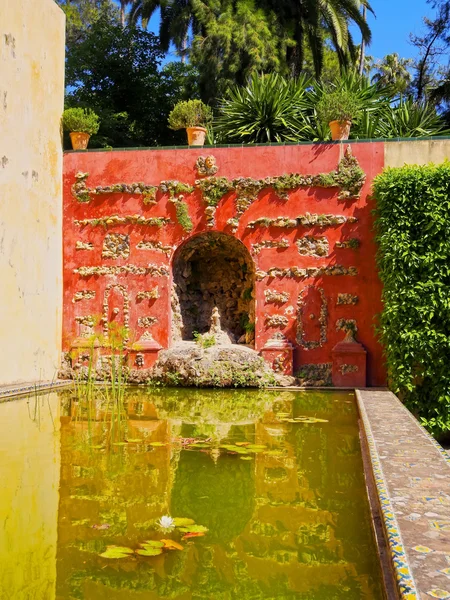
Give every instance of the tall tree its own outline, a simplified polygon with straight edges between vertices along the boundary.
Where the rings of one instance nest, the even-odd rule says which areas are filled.
[[[192,98],[197,96],[196,73],[192,66],[180,65],[168,65],[161,70],[160,65],[164,55],[160,47],[158,37],[135,26],[122,27],[120,22],[112,23],[105,19],[99,19],[89,29],[83,41],[68,49],[66,67],[66,83],[67,87],[66,104],[70,106],[86,106],[98,113],[101,121],[99,133],[91,139],[93,147],[110,145],[118,147],[167,145],[185,143],[183,132],[173,132],[166,127],[168,114],[178,100],[185,100],[188,92]]]
[[[371,41],[370,29],[360,10],[364,6],[371,10],[368,0],[259,0],[255,2],[251,0],[133,0],[129,18],[134,22],[141,20],[144,26],[159,6],[161,10],[160,35],[163,47],[167,49],[172,41],[181,53],[186,52],[186,42],[189,31],[193,31],[193,43],[188,52],[195,55],[197,63],[201,58],[201,48],[205,47],[205,57],[201,66],[206,68],[213,57],[212,48],[226,65],[231,47],[236,48],[232,60],[241,55],[243,62],[242,68],[232,67],[240,75],[248,71],[248,55],[255,55],[254,68],[274,70],[274,64],[282,71],[288,68],[292,74],[300,73],[304,65],[306,45],[310,48],[315,74],[319,77],[323,66],[324,49],[328,38],[337,53],[340,66],[346,66],[356,59],[356,49],[349,27],[353,22],[360,29],[365,44]],[[270,46],[277,49],[271,60],[267,51]],[[248,51],[241,45],[243,37],[249,45]],[[243,30],[246,26],[247,34],[243,36]],[[253,39],[259,35],[262,40]],[[256,23],[256,14],[260,24]]]
[[[190,57],[192,64],[196,66],[200,75],[200,87],[202,96],[205,101],[212,103],[233,83],[243,85],[253,72],[284,71],[283,55],[285,51],[284,41],[274,14],[257,7],[257,2],[253,0],[192,0],[195,17],[202,26],[200,30],[194,37],[191,48]]]
[[[66,46],[69,48],[75,44],[81,42],[85,37],[88,30],[91,25],[101,18],[105,18],[111,21],[116,21],[119,15],[117,7],[111,0],[55,0],[65,13],[66,17]]]
[[[384,86],[391,86],[399,93],[404,94],[410,86],[412,80],[412,76],[409,70],[413,64],[413,59],[408,59],[400,58],[397,53],[387,54],[382,60],[376,62],[374,67],[377,72],[373,75],[372,80]]]
[[[371,38],[371,31],[361,12],[361,7],[365,6],[372,10],[367,0],[291,0],[264,0],[266,6],[272,10],[276,16],[281,30],[291,42],[286,44],[286,62],[292,74],[296,75],[301,72],[304,62],[306,44],[311,52],[316,76],[320,77],[323,65],[324,49],[328,38],[337,54],[341,67],[348,67],[350,62],[356,62],[356,48],[349,27],[351,23],[355,24],[359,29],[365,42],[370,44]]]
[[[422,101],[430,90],[437,85],[439,65],[442,56],[448,54],[450,46],[450,0],[438,0],[432,2],[433,6],[438,10],[434,19],[424,18],[425,32],[422,36],[411,35],[411,42],[419,49],[420,57],[415,65],[415,77],[413,83],[418,101]]]
[[[194,34],[199,32],[200,25],[196,19],[191,0],[131,0],[131,6],[129,18],[132,23],[136,23],[141,22],[146,29],[153,14],[159,9],[160,11],[160,29],[159,33],[162,47],[165,51],[169,50],[170,43],[173,43],[183,58],[187,49],[188,39],[191,30]]]

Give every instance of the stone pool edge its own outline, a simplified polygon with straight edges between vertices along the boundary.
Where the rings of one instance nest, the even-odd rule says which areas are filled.
[[[414,429],[413,436],[416,434],[423,442],[438,451],[443,459],[442,467],[450,466],[450,458],[448,454],[420,424],[392,392],[378,390],[374,392],[368,389],[355,389],[355,393],[361,424],[360,428],[370,463],[371,478],[376,488],[377,503],[380,510],[385,540],[387,544],[391,570],[393,570],[398,596],[402,600],[416,600],[433,597],[438,598],[450,598],[449,592],[441,589],[427,590],[424,586],[424,582],[417,564],[411,564],[402,535],[402,528],[404,524],[404,512],[394,506],[396,499],[390,495],[399,491],[392,487],[392,480],[387,477],[383,469],[383,461],[389,472],[389,463],[397,463],[398,457],[389,448],[397,446],[401,442],[402,434],[397,422],[391,422],[390,434],[393,440],[386,445],[386,439],[380,434],[375,407],[388,404],[404,418],[407,425]],[[422,548],[426,551],[432,552],[425,544],[429,539],[422,538],[422,546],[418,546],[412,550]],[[401,514],[403,525],[399,525],[398,518]],[[383,457],[380,456],[378,448],[382,449]],[[437,595],[440,591],[449,595]],[[421,586],[417,581],[417,576],[421,581]],[[410,537],[405,529],[406,538]],[[410,474],[414,476],[414,467]],[[405,464],[408,460],[405,455]]]
[[[375,486],[379,509],[382,521],[384,536],[390,555],[390,567],[392,568],[398,595],[402,600],[420,599],[413,577],[400,533],[393,506],[390,501],[387,485],[381,465],[373,434],[361,394],[360,390],[355,389],[358,410],[362,425],[361,429],[364,439],[371,468],[371,478]]]
[[[73,384],[73,380],[56,380],[53,381],[11,384],[0,387],[0,403],[8,401],[21,396],[29,395],[33,393],[51,392],[51,391],[69,386]]]

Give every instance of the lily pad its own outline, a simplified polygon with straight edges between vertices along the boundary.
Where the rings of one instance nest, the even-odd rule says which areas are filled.
[[[307,424],[322,423],[326,423],[329,421],[327,420],[314,417],[302,416],[298,416],[300,417],[282,419],[283,422],[294,423],[303,423]]]
[[[203,532],[188,532],[187,534],[186,532],[182,538],[182,540],[186,540],[192,538],[205,536],[205,533]]]
[[[250,456],[240,456],[240,460],[250,461],[254,459]]]
[[[161,548],[151,547],[147,547],[145,548],[136,550],[136,554],[143,556],[157,556],[163,553],[163,549]]]
[[[175,517],[174,520],[173,518],[175,527],[184,527],[188,526],[196,524],[194,523],[196,522],[192,519],[188,518]]]
[[[238,446],[249,446],[250,444],[250,442],[236,442],[235,445]]]
[[[156,548],[163,548],[165,544],[164,543],[164,539],[163,541],[155,540],[148,540],[140,544],[141,547],[146,548],[146,549],[151,547]]]
[[[210,448],[211,446],[211,444],[201,443],[193,443],[186,446],[189,448]]]
[[[204,526],[200,525],[191,525],[187,527],[180,528],[180,531],[186,533],[203,533],[209,531],[207,530],[209,529]]]
[[[139,438],[134,439],[130,439],[130,438],[126,441],[129,443],[139,443],[143,441],[143,440]]]
[[[280,457],[280,456],[284,456],[284,452],[282,450],[272,449],[274,450],[270,450],[265,453],[269,456]]]
[[[164,542],[164,547],[170,550],[183,550],[183,546],[173,540],[167,539],[163,539],[160,541]]]
[[[157,442],[158,441],[154,442],[151,442],[148,444],[154,447],[161,447],[166,446],[166,444],[161,442]]]
[[[100,444],[101,445],[92,445],[91,448],[94,449],[104,449],[104,445]]]
[[[124,446],[128,444],[125,442],[116,442],[112,444],[115,446]]]
[[[106,551],[100,554],[101,557],[111,559],[116,559],[125,558],[134,552],[133,550],[127,547],[124,547],[111,545],[107,547]]]
[[[228,450],[230,452],[234,452],[238,454],[248,454],[247,449],[242,448],[235,445],[230,445],[232,444],[228,445],[224,445],[220,446],[220,448]]]

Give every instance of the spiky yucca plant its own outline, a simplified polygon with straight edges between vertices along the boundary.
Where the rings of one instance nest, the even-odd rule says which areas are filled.
[[[264,75],[254,73],[245,87],[234,86],[230,88],[227,95],[220,103],[220,114],[215,123],[215,131],[221,141],[250,143],[281,142],[287,141],[294,142],[305,138],[302,133],[306,124],[302,113],[311,109],[306,92],[312,83],[308,78],[302,77],[295,79],[287,80],[275,73]]]

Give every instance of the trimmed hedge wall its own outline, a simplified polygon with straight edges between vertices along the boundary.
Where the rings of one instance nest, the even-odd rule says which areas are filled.
[[[446,162],[440,165],[414,166],[387,169],[374,180],[374,195],[377,203],[376,214],[376,233],[379,246],[378,259],[381,279],[384,285],[383,296],[383,312],[380,318],[380,338],[385,348],[390,386],[429,430],[438,437],[450,433],[450,163]]]

